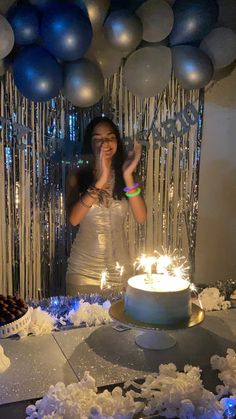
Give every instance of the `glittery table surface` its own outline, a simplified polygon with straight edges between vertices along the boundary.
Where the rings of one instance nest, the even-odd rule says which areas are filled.
[[[216,374],[210,367],[210,358],[213,354],[226,355],[227,348],[236,348],[236,310],[229,310],[226,312],[213,312],[206,315],[206,319],[201,325],[190,329],[172,332],[171,335],[175,337],[177,341],[177,345],[172,348],[161,351],[144,350],[138,347],[135,343],[135,336],[140,332],[136,330],[131,330],[120,332],[115,331],[110,325],[73,330],[63,331],[53,334],[62,350],[79,379],[80,379],[86,370],[90,371],[95,379],[98,386],[103,386],[107,384],[119,383],[131,378],[139,378],[144,376],[151,372],[157,372],[159,364],[172,362],[176,364],[178,369],[182,370],[185,364],[199,365],[203,370],[203,378],[206,386],[210,389],[214,390]]]
[[[97,386],[104,386],[110,384],[123,382],[127,379],[144,377],[148,372],[157,372],[159,364],[172,362],[176,364],[179,370],[183,369],[185,364],[200,366],[203,371],[202,376],[204,384],[208,389],[214,390],[217,383],[217,371],[212,371],[210,365],[210,357],[214,354],[225,356],[227,348],[236,349],[236,308],[226,311],[208,313],[202,324],[191,329],[171,333],[177,340],[177,345],[170,349],[162,351],[143,350],[136,345],[134,339],[136,334],[141,332],[134,330],[119,332],[113,329],[113,324],[96,327],[91,327],[55,332],[51,335],[39,337],[30,337],[20,340],[6,339],[0,341],[6,354],[11,360],[11,366],[6,372],[0,375],[0,404],[38,398],[45,394],[50,384],[62,381],[68,384],[81,378],[85,371],[89,371],[96,381]]]
[[[46,335],[42,336],[30,336],[19,340],[11,338],[5,339],[1,339],[0,342],[4,349],[4,353],[11,359],[11,365],[4,373],[0,374],[0,404],[41,397],[42,395],[46,393],[50,385],[62,381],[68,384],[77,381],[77,379],[73,371],[52,335]]]

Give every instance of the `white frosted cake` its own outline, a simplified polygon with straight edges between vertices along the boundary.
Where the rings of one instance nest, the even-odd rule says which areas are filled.
[[[152,274],[153,282],[148,284],[146,274],[133,276],[129,279],[126,291],[124,307],[125,313],[134,319],[146,323],[162,325],[168,325],[178,323],[188,319],[191,315],[191,295],[189,286],[189,282],[183,279],[179,279],[174,277],[166,279],[165,275],[157,274]]]

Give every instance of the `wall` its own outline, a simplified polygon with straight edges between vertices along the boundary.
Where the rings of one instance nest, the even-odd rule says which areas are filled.
[[[200,180],[199,209],[197,236],[195,281],[198,283],[208,283],[229,278],[236,278],[236,68],[230,75],[222,80],[218,81],[216,85],[206,93],[205,104],[205,113],[201,157]]]

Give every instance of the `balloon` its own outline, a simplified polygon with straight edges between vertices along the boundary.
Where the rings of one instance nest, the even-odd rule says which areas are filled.
[[[37,102],[46,101],[58,95],[59,92],[62,86],[62,71],[61,67],[54,57],[45,49],[43,47],[36,45],[32,45],[26,47],[20,51],[13,63],[13,74],[15,83],[20,92],[29,99]]]
[[[147,47],[141,48],[130,55],[127,60],[124,67],[124,79],[127,89],[133,94],[140,97],[145,98],[154,96],[163,91],[168,83],[171,73],[171,52],[169,48],[160,45],[154,48],[152,47]]]
[[[75,62],[66,64],[65,69],[64,87],[63,89],[65,97],[75,105],[83,108],[91,106],[97,103],[101,98],[103,94],[104,90],[104,79],[102,73],[100,69],[96,64],[85,58],[83,58]]]
[[[1,39],[0,46],[0,59],[2,59],[6,57],[11,51],[14,45],[14,33],[11,26],[5,17],[0,15],[0,41]]]
[[[100,30],[102,27],[110,5],[110,0],[83,0],[84,3],[86,7],[93,29],[94,32]]]
[[[221,26],[228,27],[235,31],[236,33],[236,1],[234,0],[218,0],[219,10],[219,14],[218,21],[220,25]]]
[[[140,6],[136,12],[140,18],[143,25],[143,39],[150,42],[156,42],[160,41],[164,39],[168,36],[172,29],[174,21],[174,16],[172,8],[163,0],[148,0]]]
[[[172,52],[173,66],[175,75],[178,80],[180,85],[185,89],[198,89],[206,86],[211,79],[213,74],[213,66],[211,61],[209,57],[202,51],[198,48],[191,46],[185,45],[180,46],[172,47]]]
[[[31,5],[26,4],[22,4],[17,6],[10,10],[8,15],[8,19],[12,26],[14,32],[15,38],[15,42],[21,45],[25,45],[30,44],[37,40],[39,36],[39,16],[36,8]]]
[[[170,35],[170,45],[172,46],[182,44],[198,42],[202,40],[213,28],[217,20],[218,16],[218,5],[216,0],[176,0],[176,1],[173,7],[174,15],[174,26],[172,31]]]
[[[210,58],[214,66],[214,70],[223,68],[231,64],[236,58],[236,33],[229,28],[219,27],[212,30],[204,39],[201,43],[200,47]]]
[[[0,13],[4,14],[7,13],[7,12],[11,6],[15,4],[17,0],[0,0]]]
[[[110,14],[106,20],[104,27],[107,38],[113,47],[120,51],[131,51],[135,49],[140,42],[142,38],[142,25],[140,19],[129,11],[127,10],[119,10]]]
[[[100,30],[102,31],[96,33],[93,38],[91,46],[89,50],[85,56],[93,61],[96,61],[99,65],[103,74],[104,78],[107,78],[117,72],[120,66],[121,62],[122,54],[118,51],[111,47],[104,34],[104,30]]]
[[[67,61],[73,61],[83,56],[89,47],[92,39],[92,29],[91,24],[88,18],[84,13],[77,5],[70,3],[62,3],[58,1],[49,6],[45,11],[42,22],[42,35],[46,48],[59,59]]]

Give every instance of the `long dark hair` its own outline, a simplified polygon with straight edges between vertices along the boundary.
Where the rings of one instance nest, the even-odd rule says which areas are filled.
[[[100,116],[94,118],[88,125],[85,132],[84,140],[82,148],[82,156],[90,156],[90,163],[87,165],[78,169],[77,173],[73,174],[74,178],[73,186],[69,184],[70,180],[67,183],[67,209],[70,211],[75,203],[78,201],[80,194],[85,193],[88,187],[94,184],[96,180],[94,176],[94,163],[92,143],[92,134],[95,128],[98,124],[103,123],[109,124],[115,135],[117,142],[117,149],[115,154],[112,159],[112,167],[115,173],[115,181],[113,191],[113,198],[120,200],[125,197],[123,190],[125,186],[124,180],[123,178],[122,167],[125,160],[125,153],[122,144],[118,127],[114,123],[112,120],[107,117]]]

